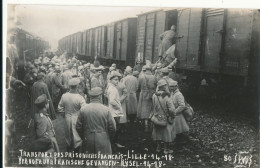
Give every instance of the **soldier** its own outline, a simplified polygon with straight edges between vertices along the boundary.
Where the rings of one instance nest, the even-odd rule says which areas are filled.
[[[36,133],[36,138],[39,139],[45,137],[49,138],[50,139],[55,150],[55,152],[59,152],[59,148],[55,137],[55,133],[53,125],[48,113],[47,112],[47,111],[49,107],[49,100],[47,100],[47,96],[45,94],[41,94],[34,102],[37,107],[38,107],[39,111],[36,112],[34,116]]]
[[[158,51],[158,56],[161,57],[165,54],[165,53],[172,45],[176,43],[176,26],[174,25],[172,25],[170,30],[166,31],[160,35],[161,43],[159,46]]]
[[[79,134],[83,140],[83,152],[85,153],[98,154],[99,152],[102,154],[112,154],[111,143],[111,139],[113,139],[116,129],[115,121],[114,120],[110,112],[109,113],[109,108],[103,105],[102,104],[101,100],[101,96],[103,92],[101,88],[97,87],[96,88],[92,88],[90,92],[89,91],[90,99],[90,103],[85,106],[81,108],[79,116],[76,124],[76,128]]]
[[[110,111],[116,122],[117,127],[119,126],[120,118],[121,117],[123,116],[123,112],[121,104],[120,99],[119,93],[116,87],[117,86],[119,82],[119,77],[120,79],[121,75],[119,72],[115,71],[114,70],[111,74],[110,79],[110,84],[108,85],[107,94],[109,107]],[[118,129],[117,131],[114,140],[115,145],[120,148],[125,147],[118,143]]]
[[[154,124],[152,135],[153,140],[157,142],[157,145],[156,152],[160,152],[161,150],[161,140],[164,144],[164,154],[168,154],[173,152],[173,151],[169,149],[169,143],[174,141],[176,135],[174,131],[174,123],[172,122],[173,123],[168,122],[168,117],[174,117],[175,115],[175,108],[170,98],[169,99],[170,93],[165,89],[169,86],[167,86],[167,82],[164,80],[160,80],[157,85],[159,89],[158,90],[153,96],[153,109],[154,115],[159,115],[162,119],[166,121],[166,126],[160,126],[155,123]]]
[[[125,86],[126,86],[127,94],[127,102],[126,100],[127,106],[127,114],[129,117],[130,122],[131,122],[132,124],[135,119],[137,112],[137,104],[138,106],[137,100],[136,93],[138,89],[138,82],[137,78],[132,75],[132,68],[128,66],[125,71],[126,75],[127,75],[124,80]]]
[[[60,112],[64,112],[65,114],[65,138],[67,145],[67,151],[69,152],[73,151],[78,152],[80,147],[82,143],[82,141],[77,131],[76,130],[76,124],[80,110],[80,108],[84,106],[85,104],[85,99],[78,93],[77,88],[80,82],[81,81],[77,78],[73,78],[69,80],[70,91],[62,95],[61,99],[58,106],[58,111]]]
[[[133,71],[138,71],[140,73],[142,70],[142,66],[140,61],[137,61],[135,67],[134,65]]]
[[[92,77],[91,78],[91,89],[97,87],[103,88],[102,84],[99,79],[100,75],[102,75],[102,70],[98,67],[93,69],[94,71],[94,73]]]
[[[49,93],[47,85],[45,84],[43,78],[44,80],[45,74],[43,73],[39,73],[37,77],[38,80],[33,84],[32,89],[31,99],[31,103],[32,111],[31,109],[32,115],[33,118],[34,114],[35,113],[39,110],[35,104],[34,103],[35,101],[40,95],[45,94],[47,96],[48,100],[50,100],[49,104],[49,108],[47,110],[50,115],[50,117],[52,120],[56,119],[55,111],[54,108],[51,97]]]
[[[51,85],[52,83],[52,99],[55,110],[57,111],[58,105],[59,102],[62,94],[62,92],[64,88],[62,84],[61,83],[61,77],[60,73],[62,71],[57,67],[56,66],[55,71],[53,75]]]
[[[151,66],[146,66],[146,72],[138,78],[139,87],[141,90],[139,100],[137,115],[138,118],[144,120],[145,124],[145,131],[148,131],[148,123],[151,111],[152,111],[152,96],[154,93],[156,89],[156,78],[152,74],[151,70]]]
[[[71,78],[72,78],[73,74],[71,70],[72,68],[72,64],[68,64],[67,68],[62,74],[62,85],[64,86],[64,90],[67,91],[69,90],[69,86],[68,83]]]

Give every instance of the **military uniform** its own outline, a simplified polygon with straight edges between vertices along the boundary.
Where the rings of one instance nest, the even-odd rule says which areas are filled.
[[[58,152],[59,152],[59,148],[55,137],[55,133],[53,125],[48,113],[47,114],[47,110],[45,108],[38,110],[38,113],[35,113],[34,118],[35,124],[36,138],[38,139],[44,137],[48,137],[51,141],[55,151]],[[38,97],[35,102],[36,106],[38,104],[44,103],[48,100],[47,99],[46,95],[42,95]]]

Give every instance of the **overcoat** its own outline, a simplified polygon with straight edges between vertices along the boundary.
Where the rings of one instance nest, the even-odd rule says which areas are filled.
[[[65,139],[68,146],[72,148],[76,148],[82,145],[82,141],[77,131],[76,130],[76,124],[81,107],[83,107],[85,104],[85,100],[81,95],[77,93],[72,93],[68,92],[64,94],[63,94],[59,103],[58,108],[60,112],[65,112]]]
[[[173,103],[176,109],[176,116],[174,120],[174,130],[176,134],[177,134],[189,131],[189,127],[182,113],[182,112],[185,108],[185,102],[184,97],[181,92],[180,93],[179,88],[172,93],[171,94],[171,100]]]
[[[108,86],[107,93],[108,101],[108,105],[110,110],[109,110],[113,118],[114,117],[121,117],[123,116],[123,112],[121,104],[120,99],[119,93],[116,87],[111,83]]]
[[[116,87],[118,91],[120,98],[121,105],[123,113],[123,116],[120,117],[120,123],[127,123],[126,106],[126,100],[127,92],[125,84],[123,82],[119,82],[119,83]]]
[[[170,30],[166,31],[160,35],[160,39],[162,40],[160,46],[159,44],[158,53],[159,56],[163,56],[167,50],[171,47],[174,42],[175,44],[175,34],[176,34],[173,30]]]
[[[42,137],[45,136],[49,138],[50,138],[51,141],[54,148],[55,152],[59,152],[59,148],[55,137],[55,133],[54,128],[52,122],[49,117],[49,116],[45,110],[40,110],[39,112],[35,114],[34,118],[35,122],[35,126],[36,134],[37,139]]]
[[[88,104],[81,108],[79,116],[76,124],[76,128],[83,140],[83,146],[84,152],[89,153],[95,153],[95,154],[99,152],[102,154],[112,154],[111,144],[110,140],[114,137],[116,129],[116,125],[114,120],[110,112],[109,113],[109,108],[96,101],[97,102],[93,101],[89,104]]]
[[[60,75],[56,75],[56,73],[54,73],[54,75],[52,77],[52,83],[51,81],[52,87],[52,98],[53,102],[55,102],[59,101],[60,97],[61,96],[63,87],[61,83],[61,77]]]
[[[156,87],[156,79],[154,75],[153,76],[151,72],[145,72],[144,74],[139,77],[138,81],[140,90],[141,90],[139,98],[138,108],[137,113],[137,117],[141,119],[149,119],[150,114],[152,110],[152,96],[155,91]]]
[[[51,97],[49,93],[47,85],[41,80],[40,80],[36,82],[35,82],[32,87],[31,96],[31,105],[32,111],[31,109],[32,117],[34,117],[34,114],[39,110],[35,104],[34,103],[35,101],[40,95],[45,94],[47,97],[49,101],[50,99],[49,103],[49,107],[48,112],[50,114],[50,118],[53,120],[56,119],[56,116],[54,108]]]
[[[62,75],[62,84],[64,87],[64,88],[68,90],[69,88],[68,81],[72,78],[73,74],[71,71],[72,70],[67,70],[63,72]]]
[[[137,100],[136,93],[138,89],[138,82],[137,78],[132,75],[127,75],[124,80],[125,86],[126,86],[127,94],[127,101],[126,99],[127,107],[127,112],[128,116],[130,114],[136,114],[137,112],[137,107],[138,103]]]
[[[171,101],[169,97],[167,96],[162,97],[162,96],[154,94],[153,97],[153,111],[154,115],[159,115],[167,121],[167,118],[168,114],[170,116],[174,116],[175,110],[174,106]],[[167,124],[165,127],[154,125],[152,133],[152,137],[154,141],[172,142],[175,139],[176,135],[174,131],[174,122],[173,124],[169,124],[168,121]]]

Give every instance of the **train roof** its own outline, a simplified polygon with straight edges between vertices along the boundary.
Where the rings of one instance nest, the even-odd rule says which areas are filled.
[[[162,11],[168,11],[178,9],[180,8],[175,8],[167,7],[169,8],[164,8],[153,10],[143,13],[136,15],[139,16],[146,15],[152,13]]]

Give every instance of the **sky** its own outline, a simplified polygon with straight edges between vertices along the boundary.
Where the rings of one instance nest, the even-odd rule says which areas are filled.
[[[94,27],[106,24],[111,22],[130,17],[134,17],[138,14],[157,9],[150,7],[147,8],[143,7],[111,7],[89,6],[71,6],[37,5],[17,5],[12,8],[14,12],[15,21],[19,23],[19,27],[25,30],[42,38],[50,43],[52,49],[56,49],[58,44],[58,40],[67,35],[72,34],[76,32],[85,30]],[[11,13],[11,9],[8,13]]]

